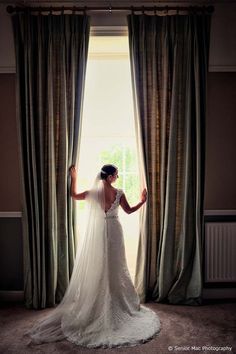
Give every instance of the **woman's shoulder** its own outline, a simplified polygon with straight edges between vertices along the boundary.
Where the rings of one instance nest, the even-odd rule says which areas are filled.
[[[123,196],[121,195],[124,194],[124,193],[123,189],[119,188],[118,189],[117,187],[116,192],[119,196]]]

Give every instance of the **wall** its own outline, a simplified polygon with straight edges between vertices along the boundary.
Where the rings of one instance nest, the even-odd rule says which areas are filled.
[[[236,161],[235,157],[236,145],[235,133],[236,131],[236,73],[229,73],[209,72],[208,77],[207,106],[206,133],[206,168],[205,191],[205,209],[236,209]],[[19,148],[17,140],[15,93],[15,74],[0,74],[0,95],[1,99],[0,120],[0,143],[1,147],[0,154],[0,164],[1,168],[0,181],[0,212],[21,211],[21,197],[19,163]]]
[[[211,28],[210,48],[209,67],[209,71],[222,72],[227,71],[236,72],[236,47],[235,43],[236,33],[236,3],[227,4],[227,1],[224,1],[224,4],[215,4],[215,10],[212,17]]]
[[[206,164],[205,187],[205,209],[214,209],[216,210],[229,209],[227,210],[236,209],[236,72],[229,73],[223,72],[210,72],[208,76],[207,107],[206,130]]]
[[[16,111],[15,78],[15,74],[0,74],[0,95],[1,99],[0,108],[0,164],[1,168],[0,179],[0,290],[10,291],[23,290],[23,253],[21,215],[20,210],[22,210],[19,165],[19,148],[17,136]]]
[[[15,62],[14,47],[13,34],[11,22],[11,16],[7,14],[6,9],[6,5],[0,5],[0,54],[1,52],[0,59],[0,73],[11,73],[15,72]]]
[[[1,168],[0,181],[0,211],[5,211],[9,212],[16,211],[21,211],[21,196],[20,189],[19,166],[19,150],[17,134],[16,115],[16,110],[15,79],[15,74],[0,74],[0,95],[1,99],[0,120],[0,144],[1,148],[0,153],[0,164]]]
[[[206,172],[205,195],[205,209],[236,209],[236,165],[235,161],[236,141],[235,137],[236,127],[236,55],[235,51],[236,25],[236,4],[230,4],[225,6],[217,4],[212,23],[208,81],[206,129]],[[0,98],[0,164],[1,168],[0,179],[0,212],[22,212],[19,166],[19,149],[17,137],[15,94],[15,64],[13,40],[10,18],[5,11],[5,7],[0,6]],[[23,275],[22,234],[19,219],[13,218],[11,223],[8,219],[2,218],[2,226],[0,226],[0,290],[16,290],[23,289]],[[93,24],[102,24],[102,17],[96,20],[93,19]],[[117,21],[117,25],[125,23]]]

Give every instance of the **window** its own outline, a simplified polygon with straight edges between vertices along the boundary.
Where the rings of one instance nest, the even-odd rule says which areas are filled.
[[[117,165],[119,170],[119,178],[116,183],[117,188],[122,188],[124,191],[130,204],[132,205],[138,202],[140,197],[139,192],[139,183],[134,118],[130,64],[129,59],[128,36],[91,36],[90,41],[85,86],[83,117],[81,136],[81,145],[78,164],[78,190],[81,191],[89,188],[98,172],[101,168],[103,164],[111,163]],[[119,213],[124,232],[124,236],[127,262],[131,276],[134,279],[136,260],[138,237],[138,212],[128,215],[121,209]],[[78,202],[78,218],[80,225],[83,221],[84,202]]]

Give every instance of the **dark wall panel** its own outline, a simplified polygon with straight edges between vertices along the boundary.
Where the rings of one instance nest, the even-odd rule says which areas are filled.
[[[15,74],[0,74],[0,211],[21,211],[20,175],[19,174],[19,149],[17,136],[16,115],[16,106],[15,83]]]
[[[0,220],[0,291],[13,290],[23,290],[23,258],[22,239],[22,235],[21,218],[1,217]]]
[[[215,73],[211,72],[208,78],[207,114],[206,127],[206,167],[205,190],[205,209],[236,209],[236,72]]]

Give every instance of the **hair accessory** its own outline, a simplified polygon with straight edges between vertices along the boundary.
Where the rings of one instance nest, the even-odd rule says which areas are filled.
[[[109,174],[107,172],[102,169],[101,168],[101,172],[105,174]]]

